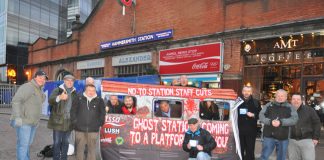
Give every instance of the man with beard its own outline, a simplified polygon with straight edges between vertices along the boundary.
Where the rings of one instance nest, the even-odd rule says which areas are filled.
[[[133,114],[131,115],[135,115],[136,113],[136,106],[135,104],[132,96],[125,96],[124,100],[124,104],[125,104],[122,108],[123,115],[124,114],[129,115]]]
[[[248,86],[244,86],[242,90],[242,94],[241,98],[245,101],[238,108],[238,123],[240,142],[241,148],[241,152],[243,160],[254,160],[255,158],[254,152],[255,146],[255,142],[257,134],[257,123],[259,112],[261,111],[260,102],[252,97],[252,87]]]

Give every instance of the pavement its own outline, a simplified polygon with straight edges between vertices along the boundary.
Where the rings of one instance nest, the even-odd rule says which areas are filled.
[[[16,133],[14,129],[15,128],[10,127],[9,122],[11,110],[10,108],[0,108],[0,160],[15,160],[16,158]],[[37,129],[33,144],[31,145],[30,152],[30,159],[33,160],[42,160],[44,159],[40,157],[37,157],[37,153],[38,153],[47,145],[52,144],[53,141],[52,136],[53,138],[52,130],[48,129],[47,127],[47,123],[48,117],[44,116],[42,116],[40,123]],[[76,156],[71,156],[67,159],[71,160],[74,160]],[[53,158],[46,158],[44,160],[50,160]]]
[[[9,125],[9,121],[11,110],[10,108],[0,108],[0,160],[16,160],[16,139],[15,130]],[[30,149],[31,160],[41,160],[43,158],[37,157],[37,153],[43,149],[46,145],[52,144],[53,140],[52,139],[52,130],[47,128],[47,123],[48,117],[43,116],[38,128],[36,134],[34,141]],[[322,128],[320,143],[316,147],[316,160],[323,159],[324,155],[324,131]],[[262,148],[262,143],[260,139],[257,139],[255,153],[256,157],[260,157],[260,155]],[[274,152],[269,160],[275,160],[275,154]],[[76,156],[69,156],[68,160],[74,160]],[[52,158],[45,158],[45,160],[49,160]]]

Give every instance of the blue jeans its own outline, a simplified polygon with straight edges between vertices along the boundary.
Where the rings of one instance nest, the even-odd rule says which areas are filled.
[[[67,160],[67,155],[69,144],[68,140],[71,132],[69,131],[63,132],[65,131],[59,131],[53,130],[53,160]]]
[[[30,147],[33,142],[35,136],[36,130],[36,126],[30,125],[23,125],[21,126],[17,126],[15,127],[16,131],[17,143],[16,150],[17,160],[30,160],[30,156],[29,151],[30,153]]]
[[[200,151],[197,155],[197,157],[195,158],[190,158],[187,160],[210,160],[211,159],[210,155],[205,152]]]
[[[278,140],[273,138],[265,137],[264,136],[262,147],[261,160],[268,160],[274,149],[276,146],[277,160],[285,160],[286,158],[287,151],[288,145],[288,139],[286,140]]]

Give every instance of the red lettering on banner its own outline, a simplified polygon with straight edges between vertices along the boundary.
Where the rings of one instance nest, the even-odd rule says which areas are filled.
[[[133,130],[128,133],[130,133],[131,145],[135,145],[139,144],[146,145],[154,145],[164,147],[181,146],[184,138],[184,133],[187,131],[188,127],[187,121],[180,120],[158,119],[134,118],[133,123]],[[230,131],[230,124],[221,122],[217,123],[207,122],[202,122],[201,127],[209,131],[214,138],[217,143],[217,148],[221,148],[223,152],[227,150]]]
[[[205,97],[212,96],[212,90],[206,89],[202,89],[184,88],[176,88],[178,89],[172,88],[128,88],[128,94],[131,95],[138,95],[145,96],[143,95],[150,96],[170,96],[189,97],[196,96],[201,97]]]

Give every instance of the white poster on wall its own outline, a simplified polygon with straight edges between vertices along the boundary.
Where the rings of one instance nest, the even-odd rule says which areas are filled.
[[[132,54],[117,56],[112,57],[112,66],[121,66],[137,64],[151,63],[152,61],[152,56],[151,52],[144,52],[142,53]]]

